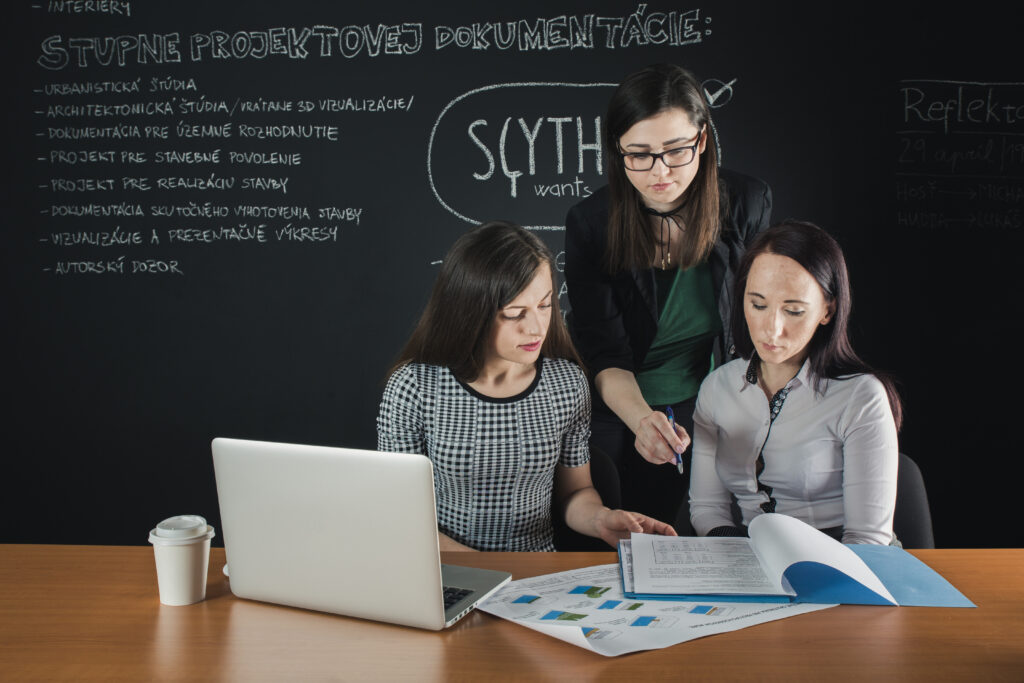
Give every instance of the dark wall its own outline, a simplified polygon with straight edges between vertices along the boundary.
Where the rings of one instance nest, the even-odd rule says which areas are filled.
[[[855,293],[854,340],[866,359],[900,379],[907,417],[900,444],[924,470],[940,547],[1021,545],[1001,481],[1015,458],[1014,345],[1021,336],[1019,256],[1024,198],[1024,96],[1015,19],[974,4],[951,15],[878,5],[854,8],[830,3],[591,4],[523,2],[513,8],[317,2],[37,2],[18,6],[8,27],[4,277],[8,396],[1,542],[142,544],[156,520],[189,511],[220,525],[208,441],[223,436],[373,448],[382,377],[418,315],[447,246],[473,222],[502,217],[537,229],[557,254],[567,208],[603,183],[604,160],[596,127],[614,83],[644,64],[670,60],[693,69],[714,99],[714,122],[723,165],[766,179],[775,191],[775,218],[798,217],[826,226],[847,249]]]

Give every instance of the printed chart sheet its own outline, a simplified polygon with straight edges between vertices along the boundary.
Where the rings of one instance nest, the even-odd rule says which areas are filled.
[[[726,632],[835,606],[826,604],[764,603],[743,603],[704,601],[632,600],[623,596],[620,568],[617,564],[609,564],[512,581],[478,608],[484,611],[606,656],[615,656],[632,652],[666,647],[705,636]]]

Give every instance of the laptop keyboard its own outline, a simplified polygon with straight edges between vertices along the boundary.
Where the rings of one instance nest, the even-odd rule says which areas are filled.
[[[444,608],[447,609],[451,607],[472,592],[470,589],[464,589],[455,587],[445,586],[443,587],[444,599]]]

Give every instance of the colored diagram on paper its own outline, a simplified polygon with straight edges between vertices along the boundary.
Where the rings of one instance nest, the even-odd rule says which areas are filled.
[[[582,614],[553,610],[541,616],[541,620],[566,621],[578,621],[584,619],[588,615]]]
[[[636,610],[642,607],[644,603],[640,602],[636,602],[619,600],[607,600],[599,605],[597,609],[604,610],[616,610],[631,611]]]
[[[724,610],[721,606],[709,605],[696,605],[688,611],[691,614],[696,614],[708,616],[725,616],[720,613]]]
[[[660,628],[670,628],[679,621],[675,617],[655,616],[639,616],[629,625],[633,627]]]
[[[619,636],[620,632],[594,627],[582,627],[582,631],[585,638],[589,640],[608,640],[613,639]]]
[[[719,604],[671,603],[667,602],[663,605],[658,605],[658,611],[663,612],[668,612],[683,613],[698,616],[721,618],[726,617],[736,611],[735,607]]]
[[[798,614],[824,609],[827,605],[791,603],[787,604],[733,603],[719,604],[709,599],[679,601],[634,599],[624,596],[621,584],[623,577],[618,563],[577,569],[514,581],[478,607],[483,611],[557,638],[608,656],[659,648],[717,633],[721,633]]]

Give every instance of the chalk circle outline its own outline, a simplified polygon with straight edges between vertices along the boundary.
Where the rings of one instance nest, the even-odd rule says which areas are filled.
[[[716,109],[726,106],[732,99],[735,93],[734,85],[738,79],[735,78],[728,82],[715,78],[711,78],[702,82],[700,86],[705,95],[709,108]],[[715,90],[715,99],[711,100],[711,93],[708,91],[711,85]],[[721,95],[726,91],[728,91],[727,95]]]
[[[572,88],[617,87],[618,83],[578,83],[556,82],[514,82],[510,83],[500,83],[479,87],[461,94],[449,102],[442,110],[433,125],[428,143],[427,156],[427,166],[428,178],[432,192],[439,203],[448,211],[461,220],[475,225],[483,222],[463,215],[450,206],[442,199],[434,181],[432,166],[432,151],[436,132],[444,116],[457,104],[468,97],[484,92],[506,88],[525,87],[563,87]],[[557,231],[564,230],[564,225],[522,226],[530,230],[538,230]]]

